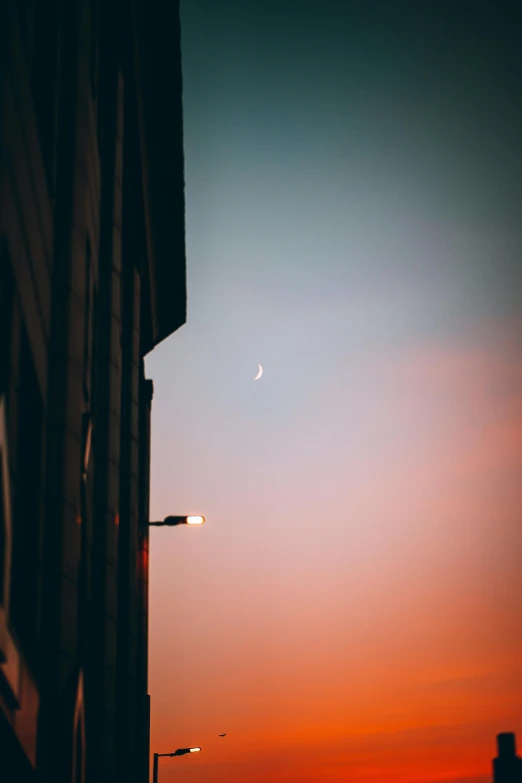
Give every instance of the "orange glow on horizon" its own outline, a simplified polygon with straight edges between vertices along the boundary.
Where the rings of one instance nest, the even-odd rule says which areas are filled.
[[[267,783],[343,783],[348,779],[371,783],[490,783],[496,733],[514,730],[522,744],[522,625],[522,525],[522,355],[511,347],[501,350],[497,345],[450,351],[428,346],[392,364],[369,364],[360,374],[367,389],[380,384],[379,404],[366,416],[364,399],[359,403],[364,426],[360,437],[357,418],[329,387],[318,404],[338,405],[348,418],[340,422],[326,467],[305,449],[295,476],[274,453],[262,477],[266,487],[252,506],[253,479],[229,477],[232,501],[216,489],[202,500],[214,520],[203,536],[166,539],[159,530],[151,533],[150,687],[152,702],[152,751],[174,741],[181,747],[200,740],[204,755],[161,768],[162,783]],[[372,448],[372,427],[379,433],[378,447]],[[316,436],[321,459],[328,449]]]

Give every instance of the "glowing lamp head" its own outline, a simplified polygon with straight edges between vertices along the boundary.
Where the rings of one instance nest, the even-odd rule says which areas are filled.
[[[187,516],[186,521],[188,525],[199,525],[204,524],[205,520],[206,519],[202,516],[192,515],[194,516]],[[196,750],[200,750],[199,747],[198,749],[194,749]]]
[[[183,748],[177,749],[174,753],[170,754],[166,754],[170,756],[170,757],[184,755],[195,752],[198,752],[202,749],[198,747],[194,747],[196,748]]]
[[[149,526],[168,526],[187,525],[201,525],[205,522],[205,518],[203,516],[195,515],[186,516],[172,515],[167,517],[161,522],[149,522]]]

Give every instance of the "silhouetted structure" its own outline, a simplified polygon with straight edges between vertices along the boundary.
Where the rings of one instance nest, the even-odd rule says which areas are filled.
[[[514,733],[501,733],[497,735],[497,757],[493,759],[493,783],[522,783],[522,759],[516,755],[516,738]]]
[[[143,0],[7,0],[0,5],[0,780],[4,783],[38,780],[55,783],[147,782],[149,775],[149,699],[147,693],[148,532],[139,537],[137,528],[148,520],[150,409],[153,383],[144,378],[143,356],[186,321],[186,304],[179,3]]]

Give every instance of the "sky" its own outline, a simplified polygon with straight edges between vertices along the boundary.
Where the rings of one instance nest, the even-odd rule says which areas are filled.
[[[167,753],[184,746],[201,746],[202,753],[159,761],[161,783],[341,783],[487,783],[498,731],[517,731],[522,744],[522,390],[521,231],[520,27],[513,4],[493,2],[345,2],[298,0],[188,0],[182,3],[188,299],[188,323],[147,357],[146,372],[154,380],[151,517],[190,513],[205,515],[205,527],[151,530],[149,688],[151,695],[151,752]],[[254,382],[259,362],[265,373]]]

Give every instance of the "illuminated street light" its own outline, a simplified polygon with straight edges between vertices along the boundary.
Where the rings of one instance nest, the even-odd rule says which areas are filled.
[[[185,516],[173,515],[167,517],[162,521],[155,521],[146,523],[139,531],[140,563],[143,570],[143,582],[147,585],[145,594],[148,602],[148,584],[149,574],[148,557],[149,545],[147,528],[151,526],[167,526],[188,525],[195,526],[205,524],[205,517],[198,515],[187,515]],[[153,765],[153,783],[158,783],[158,759],[161,757],[173,757],[201,751],[199,747],[191,748],[180,748],[171,753],[165,754],[154,754]],[[145,645],[147,645],[148,639],[146,639]],[[145,625],[145,634],[147,629]]]
[[[192,515],[187,517],[187,524],[191,525],[195,525],[204,524],[205,522],[205,518],[201,516],[197,516]]]
[[[195,515],[190,515],[188,516],[168,516],[162,521],[149,522],[148,526],[175,526],[183,524],[192,525],[201,525],[205,523],[205,519],[203,516]]]
[[[153,773],[153,783],[158,783],[158,759],[161,757],[170,757],[179,756],[187,754],[201,751],[201,748],[197,747],[192,748],[184,748],[178,749],[174,752],[167,754],[154,754]]]

